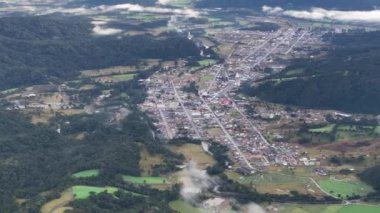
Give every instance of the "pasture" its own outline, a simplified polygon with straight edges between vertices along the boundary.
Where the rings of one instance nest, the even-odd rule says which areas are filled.
[[[206,153],[203,149],[201,145],[193,144],[184,144],[179,146],[173,145],[169,145],[170,150],[176,153],[179,153],[184,155],[187,161],[195,161],[199,167],[199,168],[204,169],[215,164],[215,161],[212,156]]]
[[[246,185],[250,185],[255,188],[258,192],[263,193],[288,194],[292,191],[297,191],[301,193],[307,194],[311,194],[324,195],[317,187],[309,178],[293,175],[287,175],[275,173],[271,173],[257,174],[249,176],[241,176],[234,172],[227,172],[226,175],[230,178],[242,184]]]
[[[217,61],[212,59],[206,59],[198,61],[198,64],[201,66],[209,66],[213,65],[217,63]]]
[[[338,210],[336,213],[360,213],[376,213],[380,212],[380,208],[379,206],[375,206],[360,204],[358,205],[347,205]]]
[[[183,201],[179,200],[175,201],[173,201],[169,203],[169,206],[174,210],[179,212],[180,213],[203,213],[207,212],[203,210],[193,206]]]
[[[335,126],[335,124],[331,124],[318,128],[309,129],[309,132],[316,133],[328,133],[332,132],[332,131]]]
[[[112,75],[111,78],[117,80],[121,81],[125,81],[130,80],[134,78],[136,74],[121,74],[119,75]]]
[[[119,189],[115,187],[102,187],[92,186],[78,185],[72,187],[72,191],[75,199],[84,199],[88,198],[91,194],[92,193],[98,194],[102,192],[106,192],[112,194],[118,191]]]
[[[287,204],[284,206],[279,206],[279,213],[359,213],[357,212],[366,213],[375,213],[380,212],[380,207],[362,204],[340,205],[305,205],[291,204]]]
[[[371,187],[363,183],[354,183],[341,181],[337,180],[333,180],[329,179],[330,180],[321,180],[318,182],[322,189],[336,197],[340,197],[345,198],[354,194],[357,195],[364,195],[372,191]]]
[[[123,174],[122,179],[126,182],[128,182],[136,184],[140,184],[155,185],[166,184],[170,184],[168,180],[166,178],[160,177],[140,177],[124,175]]]

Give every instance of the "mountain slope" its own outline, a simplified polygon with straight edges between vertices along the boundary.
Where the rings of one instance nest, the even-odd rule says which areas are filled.
[[[380,110],[379,106],[380,102],[380,32],[361,33],[334,35],[332,39],[332,46],[327,56],[322,59],[316,60],[305,59],[296,61],[281,73],[263,81],[252,87],[248,84],[243,87],[242,91],[249,95],[254,95],[266,101],[303,106],[314,108],[329,108],[351,112],[380,114]],[[294,70],[303,71],[297,74],[292,74]]]

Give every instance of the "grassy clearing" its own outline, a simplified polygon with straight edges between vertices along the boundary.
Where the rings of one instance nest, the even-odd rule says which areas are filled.
[[[112,75],[111,78],[114,79],[118,80],[125,81],[133,79],[136,74],[123,74],[119,75]]]
[[[281,213],[337,213],[338,210],[342,208],[342,205],[301,205],[287,204],[283,209],[278,212]]]
[[[74,196],[75,199],[84,199],[88,198],[91,194],[92,193],[98,194],[105,191],[112,194],[118,191],[119,189],[115,187],[103,187],[89,186],[79,185],[77,186],[73,186],[72,189]]]
[[[365,213],[375,213],[380,212],[380,207],[373,206],[361,204],[341,205],[303,205],[291,204],[287,204],[286,206],[279,211],[279,213],[356,213],[360,212]]]
[[[212,59],[204,59],[206,60],[202,60],[198,61],[198,64],[201,66],[209,66],[213,65],[217,63],[217,61]]]
[[[51,213],[52,211],[53,210],[59,206],[63,205],[61,204],[66,204],[73,200],[74,198],[74,197],[73,193],[71,189],[68,189],[61,193],[61,194],[60,198],[50,201],[42,206],[41,211],[41,213]],[[58,208],[57,211],[53,211],[56,212],[58,212]]]
[[[332,131],[335,126],[335,124],[330,124],[323,127],[310,129],[309,128],[309,132],[316,133],[328,133],[332,132]]]
[[[142,175],[145,176],[150,176],[152,172],[152,168],[156,165],[158,165],[162,164],[163,161],[162,156],[158,155],[150,155],[146,149],[142,149],[141,153],[140,154],[141,158],[139,164],[139,166],[142,171]]]
[[[172,145],[169,147],[173,152],[183,154],[185,157],[187,161],[193,161],[197,162],[198,166],[203,169],[204,169],[215,164],[215,160],[212,157],[212,156],[204,152],[201,145],[193,144],[185,144],[180,146],[176,146]]]
[[[73,174],[72,177],[77,178],[82,178],[95,177],[99,175],[99,170],[97,169],[93,169],[91,170],[86,170],[78,172]]]
[[[204,82],[213,80],[214,78],[214,76],[210,75],[205,75],[200,78],[200,82]]]
[[[195,207],[183,201],[179,200],[175,201],[173,201],[169,203],[169,206],[174,210],[179,212],[180,213],[203,213],[207,212],[203,210]]]
[[[123,175],[122,178],[125,182],[130,182],[136,184],[144,184],[153,185],[166,184],[170,184],[168,180],[166,178],[160,177],[137,177],[133,176]]]
[[[82,86],[78,89],[81,91],[83,91],[92,90],[96,88],[96,86],[91,84],[86,84]]]
[[[304,177],[300,177],[287,175],[278,174],[270,173],[264,173],[266,174],[261,174],[245,177],[240,181],[243,184],[250,184],[251,182],[254,184],[259,184],[278,183],[291,183],[295,182],[299,183],[304,184],[309,182],[309,179]]]
[[[112,67],[103,69],[85,70],[81,71],[81,76],[84,77],[95,77],[108,75],[117,74],[123,74],[133,72],[139,71],[138,70],[137,66],[118,66],[116,67]]]
[[[354,183],[335,180],[323,180],[319,181],[319,186],[320,184],[321,188],[335,196],[339,196],[339,195],[343,198],[350,196],[354,194],[359,195],[364,195],[372,191],[371,187],[363,183]]]
[[[376,213],[380,212],[380,207],[376,206],[364,205],[347,205],[337,211],[337,213],[359,213],[357,212],[366,213]]]
[[[276,173],[271,173],[257,174],[250,176],[241,176],[235,172],[229,171],[225,173],[229,178],[238,182],[245,185],[254,187],[258,191],[262,193],[288,194],[292,191],[292,190],[307,194],[311,193],[317,195],[323,195],[323,192],[320,191],[315,184],[311,182],[309,178],[305,177],[302,177],[294,175],[288,175]]]
[[[222,130],[219,128],[209,128],[208,130],[207,128],[207,133],[212,136],[219,136],[223,134],[224,134]]]

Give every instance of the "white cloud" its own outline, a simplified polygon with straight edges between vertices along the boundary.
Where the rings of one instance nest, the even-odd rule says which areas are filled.
[[[127,3],[129,4],[122,4],[107,6],[109,5],[102,5],[97,7],[96,9],[97,9],[101,12],[108,12],[123,11],[140,12],[161,13],[175,14],[182,15],[190,17],[195,17],[199,16],[199,12],[193,9],[188,8],[182,9],[176,9],[160,7],[146,7],[136,4],[131,4]]]
[[[346,11],[332,10],[328,10],[321,8],[313,8],[310,10],[284,10],[279,7],[275,7],[263,6],[262,10],[267,13],[272,14],[284,15],[297,18],[316,20],[332,20],[346,22],[361,22],[376,23],[380,23],[380,10],[362,11]]]
[[[156,4],[163,5],[167,5],[173,0],[158,0],[156,3]]]
[[[114,28],[107,28],[105,25],[109,22],[102,20],[97,20],[90,22],[94,25],[93,32],[96,35],[102,36],[113,35],[118,34],[123,32],[123,30]]]

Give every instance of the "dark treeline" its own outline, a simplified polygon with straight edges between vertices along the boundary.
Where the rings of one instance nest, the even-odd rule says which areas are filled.
[[[281,28],[280,27],[280,26],[274,23],[270,22],[256,22],[255,25],[256,26],[250,27],[241,28],[240,30],[253,31],[265,31],[263,32],[272,31],[276,31]]]
[[[113,36],[94,36],[92,33],[93,24],[92,26],[87,19],[63,17],[59,16],[35,16],[31,17],[14,17],[0,18],[0,77],[2,80],[1,89],[11,88],[29,84],[45,83],[49,80],[62,79],[67,79],[78,75],[80,70],[102,68],[120,65],[136,65],[143,59],[153,58],[160,59],[175,59],[190,56],[199,56],[199,50],[194,43],[185,38],[181,37],[174,33],[170,33],[156,37],[148,34],[144,35],[123,37],[119,39]]]
[[[231,161],[230,160],[228,156],[228,147],[225,146],[218,143],[212,142],[211,144],[210,142],[209,150],[212,154],[216,162],[216,164],[207,168],[207,173],[210,175],[217,175],[223,173],[225,169],[229,166]]]
[[[275,6],[282,7],[288,9],[309,9],[313,7],[320,7],[328,9],[351,10],[367,10],[374,9],[375,6],[379,6],[380,4],[378,0],[364,0],[360,1],[354,0],[201,0],[197,2],[197,6],[200,7],[228,8],[251,8],[259,10],[265,5],[275,7]]]
[[[313,60],[309,59],[302,59],[294,61],[289,67],[279,74],[274,76],[273,78],[285,80],[279,82],[275,81],[267,80],[255,87],[246,84],[242,87],[242,91],[249,95],[254,95],[267,101],[314,108],[330,108],[350,112],[376,114],[380,113],[379,105],[380,101],[380,31],[368,32],[352,33],[331,35],[330,38],[332,44],[328,54],[322,59]],[[294,74],[288,75],[287,72],[296,69],[300,69],[305,70],[300,74]]]
[[[380,177],[380,165],[376,165],[365,170],[363,172],[359,174],[360,179],[370,185],[375,189],[375,192],[369,193],[366,198],[366,199],[374,201],[379,201],[380,199],[380,181],[379,183]]]

